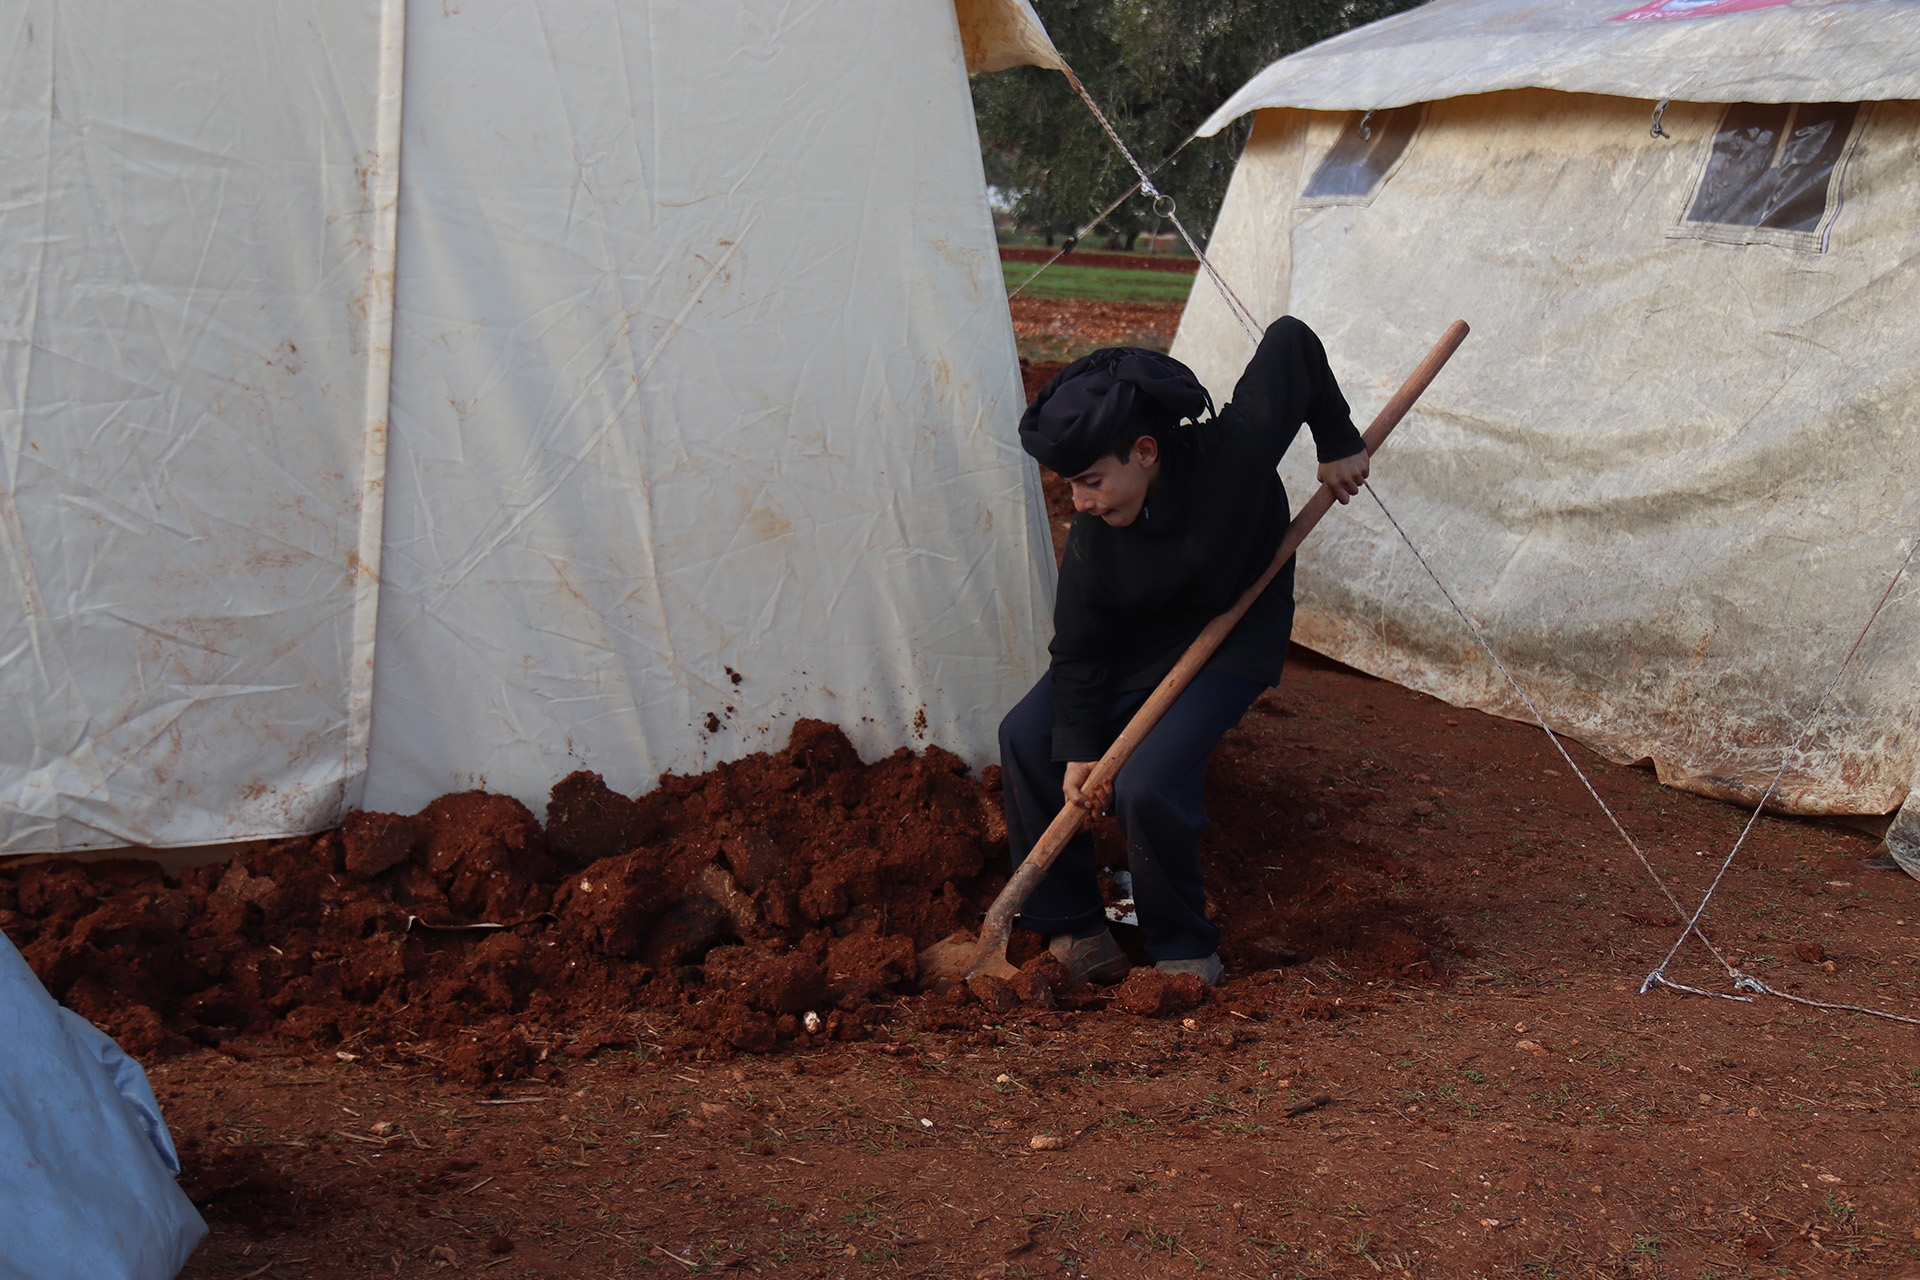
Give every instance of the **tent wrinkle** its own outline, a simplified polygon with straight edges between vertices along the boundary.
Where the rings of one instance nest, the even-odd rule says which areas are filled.
[[[539,513],[542,507],[565,489],[574,472],[584,465],[600,442],[623,424],[622,412],[639,396],[641,388],[670,341],[678,333],[710,284],[720,275],[753,224],[749,225],[728,244],[725,252],[716,259],[699,285],[692,291],[637,373],[615,384],[623,387],[620,399],[606,411],[597,429],[591,434],[538,494],[516,503],[502,511],[507,518],[500,528],[483,542],[477,541],[452,569],[441,590],[449,590],[460,585],[475,570],[508,543]]]
[[[1257,74],[1202,125],[1198,134],[1209,137],[1246,112],[1281,106],[1333,112],[1379,110],[1503,90],[1532,88],[1670,102],[1858,102],[1920,98],[1920,62],[1910,52],[1920,34],[1920,8],[1906,0],[1853,0],[1840,4],[1787,4],[1659,21],[1615,21],[1633,7],[1610,0],[1432,0],[1422,6],[1340,35],[1280,60]]]

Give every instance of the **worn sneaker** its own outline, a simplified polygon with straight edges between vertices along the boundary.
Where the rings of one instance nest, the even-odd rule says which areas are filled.
[[[1104,929],[1091,938],[1077,940],[1070,934],[1052,935],[1047,949],[1067,970],[1071,981],[1107,984],[1123,980],[1131,970],[1131,962],[1112,935],[1111,930]]]
[[[1218,987],[1224,978],[1224,966],[1217,953],[1202,958],[1158,961],[1154,967],[1163,974],[1188,973],[1197,976],[1209,987]]]

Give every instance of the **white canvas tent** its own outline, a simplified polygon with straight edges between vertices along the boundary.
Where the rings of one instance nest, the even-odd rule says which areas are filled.
[[[1052,570],[1037,485],[1013,434],[1022,396],[968,95],[968,70],[1058,61],[1025,0],[847,1],[830,5],[361,0],[347,4],[197,0],[188,9],[29,0],[8,10],[0,97],[0,335],[0,690],[0,852],[190,845],[316,830],[355,806],[412,810],[443,791],[486,785],[539,807],[553,780],[583,766],[624,790],[776,745],[803,715],[838,722],[869,755],[926,738],[984,759],[997,713],[1031,682],[1042,658]]]
[[[1251,81],[1202,130],[1259,112],[1213,237],[1211,256],[1258,315],[1297,314],[1321,331],[1357,409],[1370,409],[1455,316],[1475,333],[1375,465],[1376,486],[1556,727],[1618,760],[1652,760],[1668,783],[1746,801],[1761,795],[1920,527],[1920,86],[1920,7],[1894,0],[1836,3],[1670,0],[1437,0],[1277,62]],[[1372,502],[1361,499],[1319,533],[1300,563],[1297,638],[1318,651],[1454,703],[1521,717],[1525,712]],[[1910,578],[1892,596],[1774,801],[1807,815],[1910,813],[1920,752],[1920,599]],[[1202,279],[1174,347],[1221,395],[1251,348],[1248,338]],[[1304,495],[1312,459],[1293,458],[1288,483]]]

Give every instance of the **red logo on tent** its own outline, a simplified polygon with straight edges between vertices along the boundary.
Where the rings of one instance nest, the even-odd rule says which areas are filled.
[[[1615,16],[1608,21],[1640,21],[1678,19],[1717,15],[1777,6],[1791,0],[1651,0],[1639,7]]]

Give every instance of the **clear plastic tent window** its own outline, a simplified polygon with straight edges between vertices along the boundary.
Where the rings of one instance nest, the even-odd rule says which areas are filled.
[[[1838,178],[1858,111],[1855,103],[1773,104],[1731,104],[1723,115],[1686,219],[1687,223],[1818,235],[1838,207],[1840,196]]]
[[[1300,201],[1304,204],[1363,204],[1371,201],[1402,159],[1419,122],[1420,110],[1418,106],[1366,113],[1354,113],[1305,186]]]

